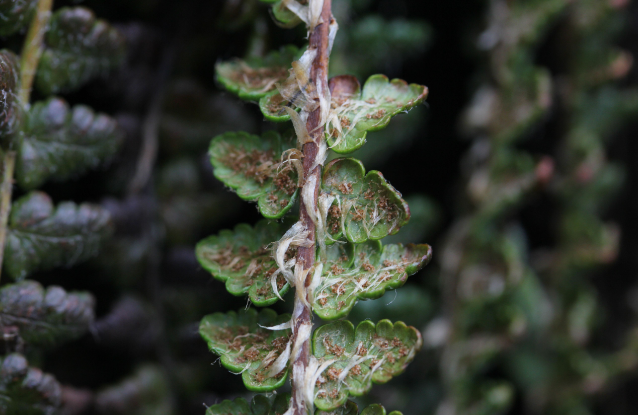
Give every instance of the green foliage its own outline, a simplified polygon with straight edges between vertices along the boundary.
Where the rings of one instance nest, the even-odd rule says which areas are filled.
[[[3,147],[9,147],[18,131],[22,116],[22,110],[17,93],[20,85],[19,72],[19,61],[17,56],[12,52],[3,48],[0,52],[0,89],[3,93],[3,97],[0,100],[0,126],[0,145]]]
[[[57,413],[61,402],[61,387],[52,375],[43,373],[38,369],[29,367],[25,358],[18,354],[10,354],[0,359],[0,413],[10,415],[53,415]]]
[[[287,357],[289,350],[288,342],[290,334],[290,329],[270,330],[264,327],[273,327],[286,322],[290,319],[290,314],[278,315],[270,309],[263,309],[258,313],[254,308],[236,313],[232,311],[225,314],[217,313],[204,317],[200,325],[200,334],[207,342],[211,351],[220,356],[222,365],[235,373],[241,373],[244,384],[250,390],[258,392],[266,392],[271,391],[283,385],[287,376]],[[281,368],[276,358],[283,354],[286,359]]]
[[[401,194],[385,180],[382,174],[377,171],[371,171],[365,174],[365,168],[360,161],[351,158],[335,159],[325,166],[322,179],[321,198],[334,199],[328,214],[328,232],[333,239],[337,240],[343,235],[349,242],[360,243],[369,240],[378,240],[398,232],[400,228],[408,222],[410,217],[410,211],[406,202],[401,198]]]
[[[386,290],[399,288],[406,282],[407,278],[420,270],[431,260],[432,252],[430,246],[409,244],[405,246],[400,244],[382,246],[380,241],[370,241],[365,243],[355,244],[352,253],[336,251],[336,246],[324,263],[320,284],[314,291],[312,307],[315,313],[323,319],[332,320],[346,316],[358,300],[375,299],[383,296]]]
[[[424,86],[413,84],[408,85],[405,81],[399,79],[389,80],[385,75],[372,75],[365,83],[362,90],[358,80],[354,76],[342,75],[330,79],[331,101],[332,112],[326,127],[326,137],[329,145],[333,151],[342,154],[349,153],[356,150],[365,144],[368,131],[375,131],[385,128],[393,116],[408,110],[421,103],[426,99],[429,90]],[[273,92],[260,99],[260,107],[265,117],[271,121],[282,122],[290,119],[283,109],[290,104],[277,92]]]
[[[51,98],[47,101],[35,103],[29,112],[23,128],[23,138],[18,153],[16,176],[18,183],[25,189],[37,188],[50,179],[61,181],[82,173],[103,163],[113,157],[121,141],[123,134],[113,119],[103,114],[96,114],[88,107],[79,104],[71,109],[63,99]]]
[[[276,273],[278,267],[268,246],[273,241],[281,238],[290,226],[292,221],[285,221],[281,223],[262,220],[252,227],[246,224],[237,225],[234,230],[221,231],[217,236],[211,236],[199,242],[196,248],[196,255],[201,265],[217,279],[226,283],[226,289],[232,294],[238,296],[248,294],[252,302],[258,306],[266,306],[274,303],[289,290],[290,285],[281,274]],[[289,257],[294,256],[294,249],[289,249],[287,253]],[[274,284],[277,288],[278,295],[273,289]]]
[[[250,404],[243,398],[238,398],[232,401],[226,400],[220,403],[208,407],[205,415],[280,415],[285,413],[289,406],[290,394],[278,394],[268,397],[264,395],[255,395]]]
[[[0,327],[17,327],[19,337],[31,346],[48,347],[77,338],[86,332],[94,319],[94,298],[88,293],[67,293],[61,287],[51,286],[45,290],[40,284],[34,281],[25,281],[5,286],[0,289]]]
[[[65,92],[78,88],[95,77],[104,75],[114,68],[120,65],[124,58],[125,50],[124,38],[117,31],[104,21],[96,18],[91,10],[81,7],[59,9],[53,14],[45,38],[45,47],[39,65],[36,78],[36,85],[41,92],[47,95],[60,92]]]
[[[344,405],[330,411],[318,410],[315,413],[315,415],[379,415],[386,415],[386,411],[384,407],[378,404],[374,404],[367,407],[361,412],[359,414],[358,406],[352,401],[348,400]],[[393,411],[388,415],[403,415],[398,411]]]
[[[33,17],[37,3],[37,0],[0,0],[0,20],[3,22],[0,25],[0,36],[7,36],[19,31],[24,28]]]
[[[295,0],[259,0],[262,2],[268,4],[272,4],[271,8],[271,12],[273,17],[278,25],[285,28],[291,28],[296,26],[303,21],[285,5],[287,4],[296,3],[301,9],[303,6]],[[307,1],[303,0],[301,1],[307,4]]]
[[[60,266],[69,266],[87,259],[95,255],[103,242],[109,236],[111,229],[109,213],[98,206],[87,204],[77,205],[72,202],[64,202],[54,208],[52,200],[45,193],[34,191],[16,201],[13,205],[9,221],[9,231],[5,254],[5,270],[10,277],[18,281],[35,271],[45,270]]]
[[[235,191],[243,200],[257,201],[260,212],[267,218],[275,219],[283,216],[293,205],[298,193],[297,184],[298,176],[293,164],[282,159],[282,153],[291,147],[291,143],[286,141],[277,133],[273,131],[265,132],[261,137],[242,132],[228,133],[215,137],[211,142],[209,153],[215,176]]]
[[[237,59],[227,62],[218,63],[215,68],[217,79],[227,90],[238,95],[242,100],[258,100],[276,88],[277,84],[286,80],[291,62],[299,57],[300,53],[298,48],[292,45],[288,45],[263,57],[249,57],[243,60]]]
[[[168,415],[173,414],[168,380],[163,369],[152,365],[145,365],[138,368],[133,375],[114,385],[106,388],[97,393],[95,399],[95,406],[99,414],[112,414],[119,413],[124,409],[128,415]]]
[[[393,324],[388,320],[383,320],[376,324],[366,320],[357,326],[356,331],[351,322],[345,320],[327,324],[315,330],[312,341],[313,353],[322,371],[317,378],[315,388],[315,405],[320,409],[326,411],[335,409],[346,402],[348,395],[359,396],[369,391],[373,383],[385,383],[402,372],[423,344],[418,330],[399,322]]]

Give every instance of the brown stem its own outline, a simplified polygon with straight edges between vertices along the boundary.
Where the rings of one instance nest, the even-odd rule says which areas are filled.
[[[1,278],[2,267],[6,238],[8,230],[8,220],[11,204],[12,189],[15,160],[15,151],[8,151],[3,154],[2,167],[2,175],[0,207],[0,276]]]
[[[302,198],[300,205],[300,218],[304,226],[309,232],[309,238],[313,243],[310,247],[299,247],[296,258],[296,262],[303,265],[303,270],[310,270],[314,264],[316,252],[315,235],[315,225],[307,211],[315,212],[317,208],[317,202],[320,184],[321,166],[316,163],[319,146],[324,139],[324,126],[321,126],[321,109],[317,108],[309,114],[306,127],[313,141],[303,144],[303,185],[313,175],[317,177],[312,206],[307,206]],[[318,24],[310,36],[309,43],[309,49],[316,49],[317,53],[310,72],[310,84],[315,85],[321,84],[324,91],[328,89],[329,33],[329,27],[332,15],[331,10],[331,0],[324,0],[321,17],[323,22]],[[301,310],[299,317],[295,320],[293,331],[293,345],[302,325],[312,325],[312,311],[309,305],[308,289],[296,291],[305,293],[306,299],[295,298],[295,311]],[[312,403],[305,402],[305,395],[294,392],[304,389],[304,378],[296,379],[293,372],[292,381],[292,401],[293,415],[307,415]],[[310,339],[306,339],[301,346],[299,353],[293,358],[292,367],[304,367],[303,374],[308,366],[310,358]],[[305,289],[311,284],[312,273],[308,273],[305,283]]]

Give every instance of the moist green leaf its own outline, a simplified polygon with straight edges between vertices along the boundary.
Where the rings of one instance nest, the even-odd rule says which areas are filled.
[[[281,274],[276,274],[278,267],[268,247],[272,242],[279,240],[292,225],[291,221],[278,222],[261,220],[253,227],[246,224],[238,224],[234,230],[224,230],[199,242],[196,248],[196,253],[199,263],[217,279],[226,283],[226,289],[232,294],[238,296],[248,294],[252,302],[258,306],[266,306],[272,304],[279,300],[272,287],[272,278],[276,278],[275,284],[281,297],[289,290],[290,285]],[[290,257],[294,257],[295,249],[290,249],[286,254]]]
[[[38,0],[0,0],[0,36],[8,36],[26,27],[33,17]]]
[[[229,132],[216,137],[211,142],[209,153],[214,170],[214,175],[237,193],[243,200],[257,201],[260,212],[267,218],[275,219],[283,216],[293,205],[298,192],[297,183],[297,172],[292,162],[282,162],[281,158],[284,150],[291,148],[292,144],[284,141],[280,135],[273,131],[268,131],[260,137],[243,132]]]
[[[268,121],[277,122],[282,122],[289,121],[290,117],[284,109],[287,106],[294,108],[290,103],[283,98],[279,91],[275,90],[262,97],[259,101],[259,106],[262,113]]]
[[[303,21],[295,14],[288,9],[285,5],[287,1],[281,0],[259,0],[264,3],[272,4],[271,13],[276,23],[280,26],[286,28],[291,28],[296,26]],[[304,5],[308,4],[308,0],[290,0],[289,3],[295,2]]]
[[[14,53],[3,48],[0,52],[0,86],[3,96],[0,100],[0,145],[8,148],[19,130],[23,111],[19,101],[18,90],[20,85],[19,72],[19,59]]]
[[[16,280],[21,280],[34,271],[45,270],[60,266],[70,266],[96,255],[102,244],[111,232],[110,216],[107,211],[96,205],[85,204],[77,205],[72,202],[62,202],[55,209],[49,196],[42,192],[34,191],[19,199],[13,204],[9,222],[9,228],[5,253],[5,270],[9,276]]]
[[[399,288],[405,283],[408,277],[416,273],[430,261],[432,256],[432,251],[429,245],[423,244],[419,245],[409,244],[404,246],[400,244],[383,245],[378,241],[370,241],[360,244],[355,244],[353,250],[348,252],[344,244],[336,244],[328,247],[328,258],[323,264],[323,271],[320,284],[314,291],[312,306],[315,313],[324,320],[332,320],[346,316],[358,300],[375,299],[383,296],[386,290]]]
[[[357,404],[352,401],[348,400],[345,404],[333,410],[329,411],[317,410],[314,415],[358,415],[359,413]]]
[[[127,415],[171,415],[173,412],[168,381],[165,371],[159,367],[152,365],[145,365],[138,368],[133,375],[114,385],[102,390],[96,394],[95,405],[98,414],[119,414],[123,413]],[[121,408],[126,408],[125,413]]]
[[[229,91],[238,95],[242,100],[257,100],[276,89],[276,84],[285,81],[288,76],[291,62],[297,59],[300,53],[296,46],[288,45],[277,51],[273,51],[264,57],[251,57],[218,63],[216,67],[217,80]]]
[[[402,226],[408,223],[410,216],[410,210],[398,191],[386,181],[381,173],[377,171],[371,171],[366,174],[363,164],[358,160],[351,158],[335,159],[324,168],[320,198],[329,201],[334,198],[327,213],[327,232],[333,240],[337,240],[343,235],[349,242],[360,243],[369,240],[378,240],[390,235],[397,233]]]
[[[373,75],[365,82],[362,92],[356,78],[346,75],[333,77],[329,82],[332,96],[331,103],[331,117],[326,126],[326,134],[329,146],[337,153],[349,153],[359,148],[365,143],[367,132],[381,129],[387,126],[393,116],[408,110],[424,101],[428,94],[428,88],[424,86],[415,84],[408,84],[404,81],[399,79],[390,80],[384,75]]]
[[[282,415],[289,409],[290,394],[285,393],[268,397],[264,395],[255,395],[250,404],[243,398],[238,398],[234,400],[225,400],[218,404],[210,406],[206,411],[206,415]]]
[[[44,373],[38,369],[29,367],[25,358],[19,354],[10,354],[0,360],[0,413],[10,415],[53,415],[57,413],[61,402],[61,387],[52,375]]]
[[[103,114],[96,114],[88,107],[79,104],[71,109],[63,99],[51,98],[47,101],[36,103],[29,112],[28,118],[25,124],[22,144],[19,149],[16,170],[17,182],[25,189],[37,188],[50,179],[62,181],[96,167],[108,160],[115,154],[123,136],[115,120]]]
[[[415,354],[422,347],[422,340],[419,331],[413,327],[408,327],[402,322],[393,323],[388,320],[382,320],[375,325],[368,320],[361,322],[355,330],[351,322],[344,320],[325,324],[314,331],[312,343],[314,356],[318,361],[319,367],[325,364],[325,369],[319,374],[315,384],[315,404],[320,410],[329,411],[337,408],[345,403],[349,395],[360,396],[369,391],[373,383],[385,383],[395,376],[401,373],[412,360]],[[372,414],[378,414],[373,409]]]
[[[19,336],[29,345],[44,346],[51,346],[77,338],[84,334],[94,319],[94,298],[88,293],[68,293],[60,287],[52,286],[45,289],[38,283],[34,281],[25,281],[14,284],[7,285],[0,289],[0,327],[17,327]]]
[[[60,9],[53,14],[44,40],[45,46],[39,64],[36,76],[36,86],[45,95],[74,90],[96,77],[104,75],[117,66],[123,61],[125,54],[125,39],[117,30],[101,19],[96,19],[92,11],[83,7],[66,7]]]
[[[217,313],[205,316],[201,322],[199,331],[201,336],[206,340],[211,351],[221,357],[221,363],[232,372],[241,373],[245,386],[250,390],[258,392],[266,392],[271,391],[283,385],[289,370],[285,367],[277,373],[269,373],[276,359],[286,350],[291,331],[287,329],[281,330],[270,330],[263,327],[271,327],[290,321],[290,315],[286,314],[278,316],[275,312],[269,309],[263,309],[258,313],[254,308],[239,312]]]

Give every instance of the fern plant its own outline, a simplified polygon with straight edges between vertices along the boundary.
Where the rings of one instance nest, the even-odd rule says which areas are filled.
[[[4,1],[0,2],[0,33],[3,37],[18,36],[28,27],[20,56],[8,49],[0,50],[0,85],[2,92],[0,123],[0,138],[2,162],[2,194],[0,203],[0,271],[13,282],[0,288],[0,325],[10,353],[2,358],[0,381],[0,413],[54,414],[60,403],[60,386],[51,375],[44,375],[36,368],[30,368],[25,358],[19,352],[48,348],[78,337],[87,331],[94,318],[94,299],[89,293],[69,292],[53,285],[45,289],[37,282],[23,279],[36,272],[63,266],[68,267],[95,255],[111,231],[110,217],[106,210],[97,205],[63,202],[56,205],[47,194],[36,189],[46,182],[65,180],[102,165],[113,157],[122,139],[122,134],[114,119],[82,105],[71,107],[61,98],[50,97],[43,101],[29,102],[33,84],[42,96],[70,91],[117,66],[124,56],[124,41],[122,36],[106,22],[96,19],[92,11],[82,7],[62,8],[52,13],[52,0]],[[14,180],[25,195],[12,200]]]
[[[257,101],[265,119],[278,123],[291,122],[295,132],[268,131],[259,136],[237,131],[214,137],[209,149],[215,176],[245,200],[256,202],[259,210],[266,219],[253,226],[245,224],[203,240],[195,248],[199,262],[234,295],[246,295],[258,307],[273,305],[294,287],[294,306],[291,314],[279,315],[268,309],[211,314],[202,319],[199,332],[227,369],[240,374],[246,387],[255,392],[273,392],[291,378],[291,396],[279,395],[275,398],[257,395],[250,405],[243,398],[211,406],[207,414],[287,413],[291,414],[326,413],[356,414],[359,410],[347,397],[364,395],[374,383],[384,383],[402,372],[423,344],[418,330],[399,321],[362,322],[356,327],[345,318],[358,301],[379,298],[389,289],[396,289],[431,260],[431,248],[427,245],[382,244],[380,239],[396,233],[410,218],[409,208],[400,193],[377,171],[367,171],[361,162],[352,158],[338,158],[325,165],[329,150],[345,155],[363,146],[370,132],[386,127],[392,117],[421,103],[427,97],[427,87],[375,74],[362,86],[354,76],[342,75],[328,79],[328,60],[338,27],[331,11],[331,0],[261,0],[272,5],[272,15],[280,26],[292,27],[302,22],[307,26],[309,45],[303,50],[290,46],[263,56],[255,56],[217,64],[217,79],[225,88],[246,100]],[[385,414],[383,407],[372,406],[362,411],[366,414]],[[313,330],[313,312],[328,323]]]

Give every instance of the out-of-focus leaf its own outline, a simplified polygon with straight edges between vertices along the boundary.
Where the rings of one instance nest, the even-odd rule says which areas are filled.
[[[51,346],[77,338],[87,331],[94,318],[94,298],[88,293],[67,293],[61,287],[51,286],[45,290],[40,284],[34,281],[24,281],[4,286],[0,291],[0,327],[14,326],[18,328],[20,337],[28,344],[38,346]]]
[[[255,395],[250,404],[243,398],[238,398],[232,401],[225,400],[218,404],[212,405],[206,410],[206,415],[282,415],[288,410],[290,398],[290,394],[279,394],[269,397],[262,395]]]
[[[52,375],[44,373],[38,369],[29,367],[25,358],[18,354],[12,354],[0,359],[0,413],[8,415],[55,415],[60,405],[61,399],[61,387]]]
[[[257,100],[276,88],[276,84],[285,81],[288,76],[288,70],[292,62],[297,59],[300,53],[297,47],[289,45],[277,51],[273,51],[264,57],[249,57],[242,60],[238,59],[226,62],[221,62],[216,65],[217,80],[229,91],[238,95],[243,100]]]
[[[273,288],[273,275],[276,279],[275,284],[280,297],[284,295],[289,289],[290,285],[281,274],[275,275],[278,267],[268,246],[281,238],[291,225],[291,221],[285,221],[281,223],[262,220],[253,227],[246,224],[238,224],[234,230],[225,230],[216,235],[210,236],[197,244],[196,253],[199,263],[217,279],[226,283],[226,288],[231,294],[239,296],[248,294],[252,302],[258,306],[266,306],[274,303],[279,299]],[[295,249],[289,249],[286,256],[294,257]]]
[[[51,18],[48,30],[44,38],[45,47],[40,60],[36,76],[36,86],[45,95],[74,90],[92,79],[106,74],[121,63],[125,56],[125,41],[118,31],[103,20],[97,19],[92,11],[83,7],[76,7],[70,8],[64,7],[55,12]]]
[[[171,403],[171,396],[169,390],[168,381],[164,372],[156,366],[148,365],[138,368],[132,376],[115,385],[102,390],[96,395],[95,404],[97,413],[101,415],[170,415],[174,413]]]
[[[0,36],[8,36],[26,27],[31,20],[35,11],[38,0],[0,0]]]
[[[298,192],[297,181],[297,173],[292,162],[285,162],[281,160],[283,151],[292,147],[292,143],[286,143],[279,134],[273,131],[268,131],[260,137],[243,132],[227,133],[216,137],[212,140],[209,151],[211,162],[214,168],[214,176],[233,189],[243,200],[257,201],[260,212],[267,218],[274,219],[282,217],[293,205]]]
[[[430,246],[409,244],[405,246],[400,244],[382,246],[380,241],[367,241],[369,242],[354,245],[354,251],[343,244],[336,244],[328,247],[327,261],[323,265],[323,272],[319,286],[314,291],[312,306],[317,315],[326,320],[332,320],[346,316],[358,300],[375,299],[383,296],[386,290],[399,288],[404,284],[409,276],[415,274],[431,260],[432,252]]]
[[[270,330],[264,327],[271,327],[290,321],[290,314],[278,315],[270,309],[263,309],[258,313],[254,308],[236,313],[232,311],[226,314],[216,313],[204,317],[200,325],[200,334],[207,342],[211,351],[221,356],[221,362],[225,367],[233,372],[242,373],[243,382],[248,389],[257,392],[266,392],[271,391],[283,385],[287,376],[287,359],[283,367],[278,366],[277,358],[287,349],[288,342],[290,335],[290,329],[276,330]]]
[[[3,95],[0,101],[0,144],[4,147],[9,147],[19,128],[20,121],[22,117],[22,110],[17,93],[20,85],[19,72],[19,61],[17,56],[12,52],[3,48],[0,52],[0,89]]]
[[[96,255],[102,244],[111,233],[110,218],[108,212],[98,206],[87,204],[77,205],[71,202],[64,202],[54,208],[51,198],[43,192],[34,191],[19,199],[13,204],[9,222],[9,229],[5,251],[5,269],[10,277],[19,281],[36,270],[46,270],[59,266],[70,266]]]
[[[327,213],[327,231],[334,240],[338,240],[342,235],[350,242],[359,243],[369,240],[378,240],[398,232],[401,227],[408,223],[410,216],[410,209],[397,190],[387,182],[379,171],[371,171],[365,174],[365,168],[361,162],[352,158],[341,158],[327,164],[324,170],[322,181],[320,199],[329,202],[333,200]]]
[[[376,324],[369,321],[361,322],[356,329],[347,319],[323,325],[314,332],[312,342],[314,356],[321,367],[326,367],[319,375],[315,383],[315,404],[320,410],[329,411],[337,408],[345,403],[349,395],[360,396],[369,391],[373,383],[385,383],[395,376],[403,372],[422,345],[421,335],[418,330],[401,322],[393,323],[388,320],[383,320]]]
[[[30,110],[23,129],[24,133],[22,143],[19,149],[16,170],[17,182],[25,189],[37,188],[50,179],[62,181],[96,167],[108,160],[114,155],[123,137],[123,133],[118,127],[116,121],[104,114],[96,114],[88,107],[79,104],[71,109],[63,99],[52,98],[44,102],[38,102]]]

